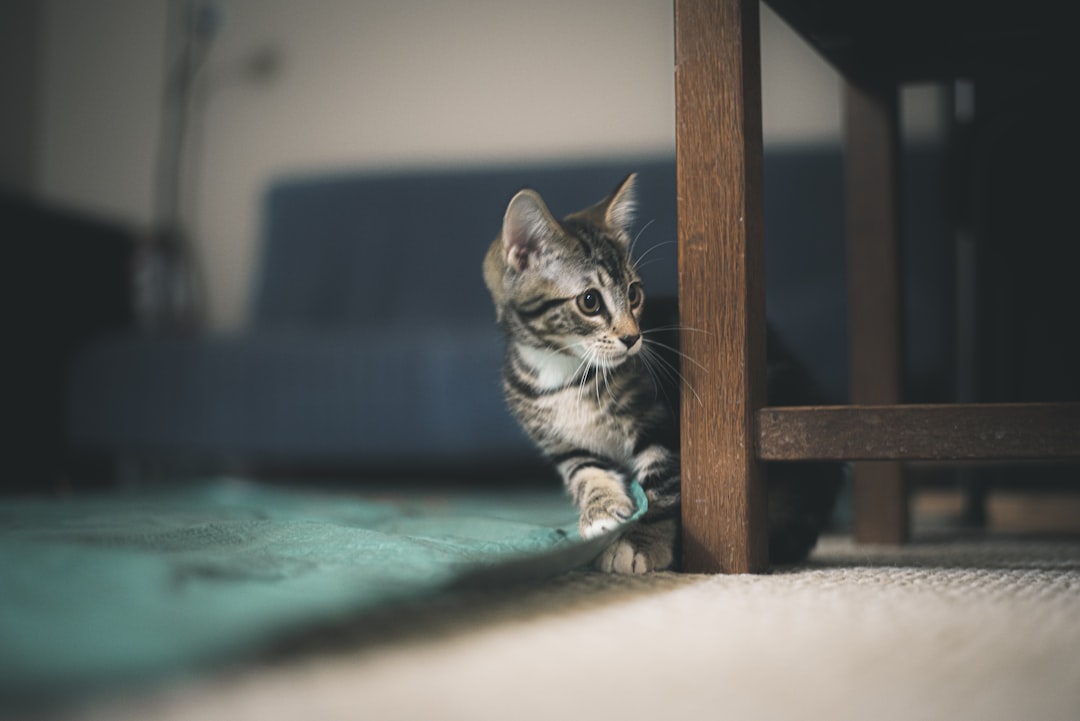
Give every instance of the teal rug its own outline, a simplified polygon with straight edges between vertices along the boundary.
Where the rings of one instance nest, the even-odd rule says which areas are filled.
[[[289,634],[405,600],[413,600],[476,584],[504,584],[561,573],[590,563],[613,537],[583,541],[577,533],[575,509],[559,491],[452,494],[386,493],[351,494],[283,489],[232,479],[221,479],[184,488],[56,500],[0,501],[0,704],[64,699],[200,671],[256,653]],[[641,516],[645,502],[639,487],[634,486]]]

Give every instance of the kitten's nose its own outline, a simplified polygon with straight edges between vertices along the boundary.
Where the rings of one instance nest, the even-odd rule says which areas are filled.
[[[620,337],[621,342],[625,345],[627,349],[631,348],[636,344],[640,337],[640,334],[634,334]]]

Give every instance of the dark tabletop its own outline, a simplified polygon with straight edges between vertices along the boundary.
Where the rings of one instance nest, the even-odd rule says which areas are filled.
[[[1060,0],[1021,0],[1014,2],[963,0],[766,0],[770,7],[845,76],[856,82],[911,82],[958,78],[970,78],[1007,73],[1021,75],[1070,74],[1077,70],[1078,24],[1073,18],[1078,5]]]

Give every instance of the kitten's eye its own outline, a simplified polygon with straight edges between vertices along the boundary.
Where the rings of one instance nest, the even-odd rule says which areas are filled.
[[[602,307],[602,299],[600,293],[595,289],[588,289],[577,297],[577,305],[582,312],[587,315],[595,315],[599,313]]]
[[[632,309],[636,309],[641,306],[644,300],[644,293],[642,285],[638,282],[634,282],[629,286],[627,298]]]

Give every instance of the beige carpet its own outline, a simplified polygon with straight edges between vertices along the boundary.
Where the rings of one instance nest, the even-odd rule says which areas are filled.
[[[121,699],[80,712],[76,717],[98,719],[450,719],[976,719],[983,720],[1080,719],[1080,542],[1003,541],[919,543],[900,549],[873,549],[839,538],[824,540],[809,565],[764,576],[716,577],[659,574],[643,578],[620,578],[580,572],[539,586],[458,597],[419,608],[400,609],[297,640],[262,663],[137,698]]]

